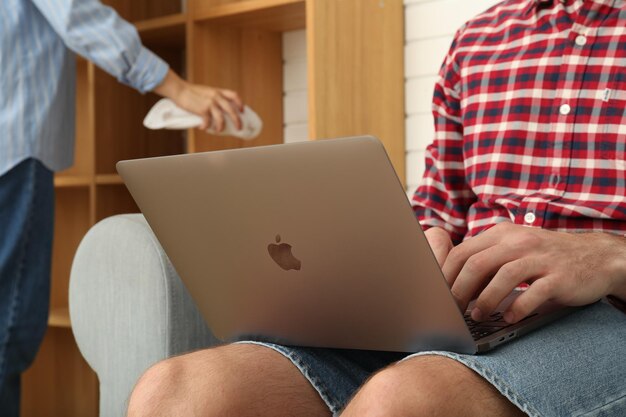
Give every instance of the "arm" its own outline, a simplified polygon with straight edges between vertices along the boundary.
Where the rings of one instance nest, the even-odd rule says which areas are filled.
[[[477,199],[466,180],[463,159],[463,129],[461,118],[459,66],[456,62],[456,42],[462,32],[462,28],[457,35],[441,68],[433,99],[433,113],[435,124],[435,135],[434,142],[428,146],[426,154],[426,169],[421,183],[412,199],[413,209],[423,228],[438,227],[448,232],[455,243],[462,241],[467,229],[466,215],[468,207]]]
[[[228,113],[237,126],[242,126],[236,110],[241,110],[242,104],[235,92],[187,83],[178,77],[163,60],[142,45],[135,27],[123,19],[111,8],[102,4],[96,0],[31,0],[62,39],[68,48],[90,60],[123,83],[128,85],[143,93],[154,90],[156,93],[170,98],[183,108],[203,117],[205,129],[213,122],[218,131],[223,129],[223,113]]]

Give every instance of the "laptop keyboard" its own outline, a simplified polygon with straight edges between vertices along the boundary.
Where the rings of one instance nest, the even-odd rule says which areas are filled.
[[[480,322],[474,321],[471,317],[469,312],[466,312],[464,316],[465,321],[475,341],[495,333],[507,327],[512,325],[503,320],[502,312],[494,312],[485,320]]]
[[[464,318],[474,340],[478,340],[495,333],[503,329],[513,325],[508,323],[504,320],[502,312],[493,312],[486,320],[479,322],[473,320],[470,315],[469,311],[464,314]],[[537,313],[534,313],[519,321],[521,322],[537,315]]]

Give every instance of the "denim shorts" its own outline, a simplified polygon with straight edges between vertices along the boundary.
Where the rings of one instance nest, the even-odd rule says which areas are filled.
[[[316,390],[334,415],[338,415],[356,391],[372,373],[397,361],[423,355],[440,355],[458,361],[476,372],[497,389],[509,400],[529,416],[626,416],[626,315],[607,303],[599,302],[528,334],[517,340],[480,355],[459,354],[445,351],[429,351],[409,355],[398,353],[294,347],[251,341],[242,342],[262,345],[275,350],[291,360]]]

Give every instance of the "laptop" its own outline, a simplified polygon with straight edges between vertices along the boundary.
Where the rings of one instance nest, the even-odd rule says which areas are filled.
[[[291,345],[405,352],[442,349],[465,353],[482,352],[509,341],[564,314],[568,310],[548,304],[521,322],[509,327],[497,312],[485,322],[473,323],[467,314],[459,310],[382,144],[375,137],[363,136],[123,161],[117,164],[118,171],[164,249],[214,335],[225,342],[251,339]]]

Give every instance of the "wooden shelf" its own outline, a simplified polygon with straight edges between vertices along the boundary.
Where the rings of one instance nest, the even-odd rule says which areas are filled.
[[[183,11],[183,0],[102,0],[102,2],[112,7],[126,20],[134,23],[156,18],[177,14]]]
[[[57,188],[85,187],[90,186],[92,181],[91,176],[83,175],[56,175],[54,178],[54,186]]]
[[[49,316],[48,322],[49,326],[53,327],[66,328],[71,328],[71,323],[69,311],[69,307],[60,307],[51,309]]]
[[[150,46],[172,47],[183,48],[185,44],[185,26],[187,18],[185,13],[177,14],[140,21],[135,23],[135,25],[141,37],[142,42]]]
[[[193,8],[190,13],[194,22],[207,22],[233,26],[237,26],[261,29],[272,31],[286,31],[304,28],[306,24],[306,0],[248,0],[217,5],[212,5],[208,2],[192,2]]]
[[[186,0],[186,10],[181,0],[102,0],[135,25],[144,43],[180,74],[194,83],[235,90],[263,118],[264,128],[260,137],[250,141],[211,135],[197,130],[179,131],[144,129],[142,119],[159,98],[153,94],[140,95],[82,58],[76,60],[76,141],[74,166],[56,175],[55,235],[53,245],[49,327],[36,360],[24,377],[22,417],[50,416],[93,417],[98,415],[98,378],[83,359],[73,338],[69,310],[68,287],[73,258],[83,237],[96,222],[112,215],[140,211],[114,167],[119,160],[281,143],[283,139],[283,32],[306,27],[308,115],[310,137],[319,138],[374,134],[382,140],[399,175],[404,176],[403,3],[356,0]],[[380,113],[381,102],[385,117],[371,117]]]
[[[118,185],[123,184],[123,180],[121,178],[118,174],[100,174],[96,176],[96,180],[95,181],[97,185]]]

